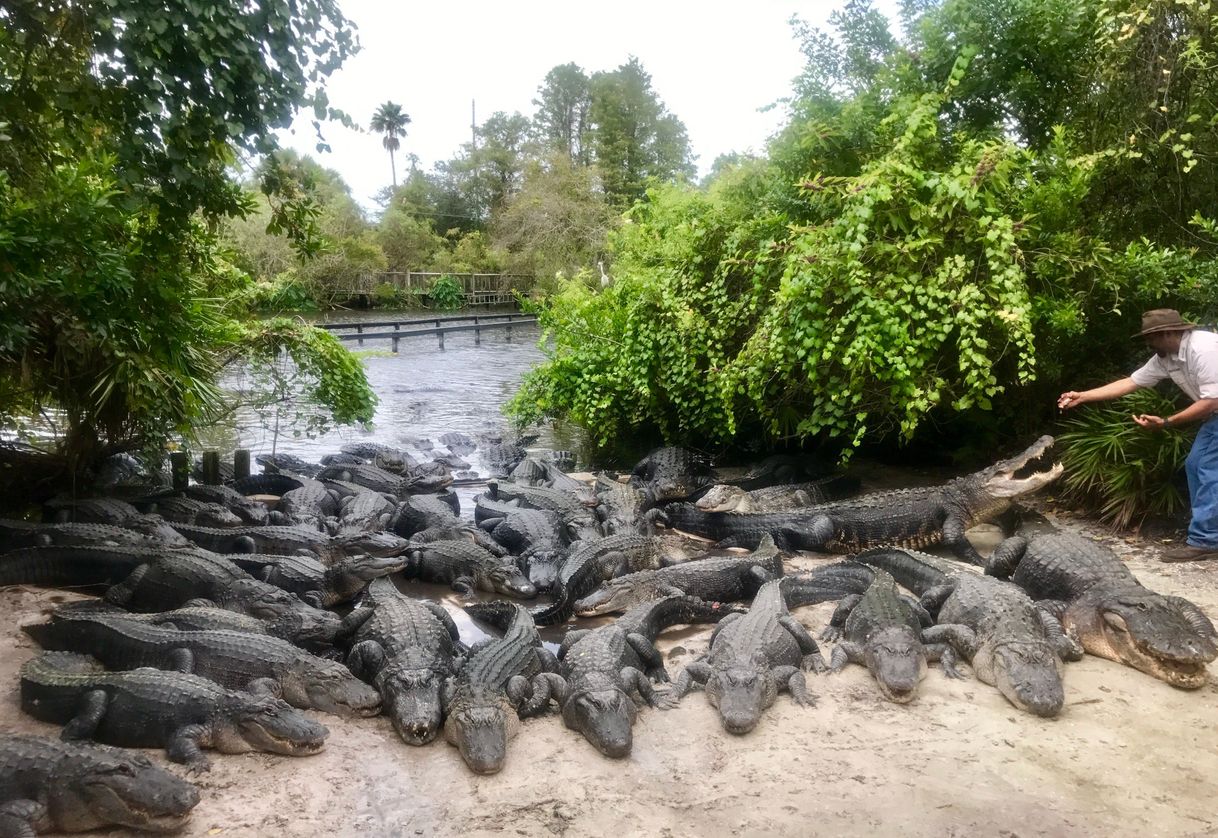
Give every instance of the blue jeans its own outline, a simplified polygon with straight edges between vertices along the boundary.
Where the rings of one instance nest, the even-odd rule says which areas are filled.
[[[1192,512],[1187,541],[1188,545],[1218,549],[1218,415],[1202,423],[1185,464],[1189,487]]]

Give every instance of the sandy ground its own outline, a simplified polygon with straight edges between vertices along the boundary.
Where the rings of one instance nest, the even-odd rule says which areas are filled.
[[[311,758],[215,755],[214,769],[198,779],[204,793],[186,836],[625,835],[776,835],[899,834],[919,836],[1146,835],[1218,835],[1218,685],[1186,693],[1110,661],[1089,657],[1066,670],[1067,705],[1057,719],[1044,720],[1016,711],[992,688],[973,680],[950,681],[932,667],[915,703],[903,707],[884,701],[861,666],[834,676],[808,676],[817,706],[803,710],[782,694],[754,732],[738,738],[725,733],[703,693],[693,693],[675,711],[641,711],[631,757],[619,762],[602,757],[554,714],[524,723],[501,774],[482,778],[467,771],[457,751],[441,740],[420,749],[404,745],[384,718],[349,721],[324,717],[332,732],[327,750]],[[73,594],[20,588],[0,591],[0,730],[57,734],[57,729],[23,717],[18,704],[18,669],[37,649],[15,628]],[[1155,558],[1162,544],[1122,539],[1064,518],[1053,523],[1086,531],[1117,549],[1144,583],[1161,592],[1187,596],[1218,618],[1218,566],[1160,564]],[[705,649],[709,630],[686,629],[665,635],[661,642],[672,673]],[[798,609],[797,618],[817,634],[828,620],[832,604]],[[821,565],[827,558],[796,557],[791,568]],[[978,544],[993,543],[992,529],[970,532]]]

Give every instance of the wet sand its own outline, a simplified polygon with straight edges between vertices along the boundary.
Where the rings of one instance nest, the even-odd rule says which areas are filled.
[[[204,794],[186,836],[653,835],[661,836],[897,834],[917,836],[1146,835],[1218,835],[1218,685],[1185,692],[1115,663],[1090,657],[1066,667],[1067,705],[1057,719],[1042,720],[1016,710],[992,688],[975,680],[950,681],[933,665],[914,704],[900,707],[883,700],[864,668],[852,666],[837,676],[808,676],[817,706],[803,710],[783,694],[750,735],[726,734],[702,693],[692,693],[675,711],[640,711],[631,758],[605,759],[553,714],[524,722],[501,774],[482,778],[468,771],[456,750],[441,740],[420,749],[402,744],[385,718],[349,721],[321,716],[333,733],[324,753],[296,760],[265,755],[215,756],[213,770],[197,778]],[[75,594],[29,588],[0,590],[0,730],[58,735],[58,728],[31,720],[18,709],[18,669],[37,649],[16,627]],[[1053,519],[1053,523],[1101,538],[1123,556],[1143,583],[1160,592],[1187,596],[1218,618],[1218,565],[1163,565],[1155,559],[1163,544],[1116,538],[1075,519]],[[671,674],[706,649],[709,628],[668,632],[661,641]],[[833,605],[797,609],[796,617],[816,635],[826,623]],[[790,560],[789,569],[816,567],[833,559],[807,555]],[[993,544],[992,527],[969,532],[979,546]]]

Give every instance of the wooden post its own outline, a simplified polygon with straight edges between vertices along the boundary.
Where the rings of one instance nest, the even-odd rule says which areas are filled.
[[[362,324],[356,324],[356,330],[357,334],[363,334],[363,328]],[[362,347],[365,343],[361,337],[357,342],[357,345]]]
[[[222,481],[220,480],[219,463],[219,455],[217,451],[204,451],[202,459],[203,484],[208,485],[219,485]]]
[[[174,490],[180,492],[185,490],[189,486],[190,470],[190,458],[188,453],[183,451],[170,452],[172,483]]]
[[[398,354],[399,350],[399,344],[400,338],[396,337],[392,337],[392,354]]]
[[[443,331],[438,331],[437,334],[438,335],[439,349],[443,351],[445,348],[445,335]]]
[[[236,449],[234,452],[234,477],[239,478],[248,477],[251,472],[251,457],[249,449]]]
[[[475,337],[475,344],[480,346],[480,337],[479,318],[475,316],[473,322],[475,327],[474,331]]]

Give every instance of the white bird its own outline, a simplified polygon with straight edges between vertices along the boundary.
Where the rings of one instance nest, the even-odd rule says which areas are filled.
[[[611,280],[609,276],[605,271],[602,261],[598,261],[597,265],[600,272],[600,283],[602,288],[608,288],[611,283]]]

